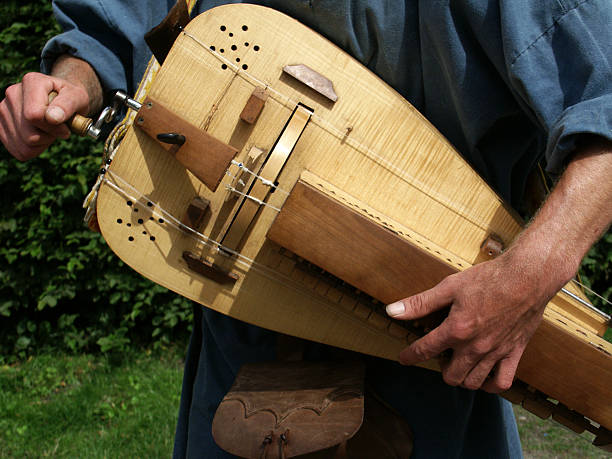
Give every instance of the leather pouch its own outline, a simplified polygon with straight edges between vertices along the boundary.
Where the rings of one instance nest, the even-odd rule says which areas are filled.
[[[357,432],[362,424],[364,412],[364,365],[360,362],[298,362],[275,362],[245,365],[239,372],[233,385],[221,403],[214,417],[212,429],[214,439],[220,447],[234,455],[247,458],[270,458],[293,457],[343,444]]]

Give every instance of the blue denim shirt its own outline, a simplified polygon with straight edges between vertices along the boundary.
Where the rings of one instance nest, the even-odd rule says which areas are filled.
[[[574,147],[577,136],[588,133],[612,139],[612,75],[610,50],[612,46],[612,9],[609,0],[401,0],[264,0],[258,2],[289,14],[330,39],[371,69],[419,109],[457,148],[476,170],[511,204],[520,208],[527,176],[537,161],[544,158],[550,172],[559,173]],[[371,358],[368,365],[368,383],[411,423],[415,436],[414,457],[516,457],[521,455],[511,409],[497,396],[445,386],[438,374]],[[243,363],[274,358],[275,335],[196,306],[194,334],[188,352],[175,447],[176,456],[224,457],[211,440],[210,425],[215,408]],[[51,40],[43,51],[42,69],[47,72],[56,56],[66,51],[91,63],[106,89],[121,88],[133,93],[151,55],[142,39],[144,33],[162,20],[174,0],[127,2],[116,0],[55,0],[56,16],[66,32]],[[227,1],[201,0],[195,8],[200,12]],[[311,354],[319,356],[327,352],[324,346],[312,345]]]

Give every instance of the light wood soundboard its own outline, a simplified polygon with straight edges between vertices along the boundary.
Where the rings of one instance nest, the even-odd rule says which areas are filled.
[[[180,35],[149,91],[152,108],[160,106],[176,115],[180,123],[168,130],[175,134],[183,122],[208,136],[238,152],[215,192],[201,182],[175,158],[188,143],[163,148],[145,129],[149,119],[138,117],[125,136],[100,188],[97,209],[100,228],[111,249],[125,262],[146,277],[212,309],[250,323],[303,338],[393,360],[416,334],[392,321],[382,312],[382,305],[433,285],[442,277],[487,259],[479,247],[492,234],[508,246],[521,230],[521,222],[430,123],[392,89],[340,49],[292,19],[270,9],[249,5],[233,5],[216,8],[195,18]],[[601,338],[607,326],[603,319],[562,292],[549,303],[543,321],[520,363],[514,401],[532,406],[541,415],[573,420],[578,429],[598,430],[583,415],[611,430],[612,346]],[[319,244],[319,269],[312,265],[311,250],[288,249],[294,232],[298,241],[301,224],[272,240],[267,235],[291,195],[302,186],[315,190],[321,202],[337,207],[339,215],[354,215],[373,234],[381,229],[394,235],[389,247],[403,246],[416,258],[408,260],[403,279],[389,295],[359,285],[363,275],[349,276],[351,282],[325,265],[326,253],[343,256],[330,227],[320,226],[331,242]],[[312,89],[283,70],[284,66],[302,64],[330,81],[338,100],[333,101],[328,87]],[[372,259],[373,278],[383,278],[392,261]],[[279,175],[268,176],[261,167],[276,161]],[[202,211],[186,211],[196,196]],[[239,163],[269,180],[254,179]],[[339,238],[349,236],[352,228],[336,229]],[[239,119],[246,106],[249,123]],[[287,206],[283,215],[300,214]],[[247,198],[242,194],[252,194],[265,205]],[[376,253],[377,244],[362,241]],[[600,429],[600,442],[605,443],[605,429]],[[275,159],[264,160],[272,150]],[[269,181],[278,183],[273,193]]]

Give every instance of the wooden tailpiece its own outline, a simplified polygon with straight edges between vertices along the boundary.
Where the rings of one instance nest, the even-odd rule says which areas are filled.
[[[211,190],[216,190],[232,160],[237,155],[237,150],[231,146],[220,141],[204,131],[189,123],[163,106],[149,96],[143,104],[137,115],[135,124],[154,139],[180,162]],[[159,140],[159,135],[176,134],[184,137],[183,145],[167,143]]]

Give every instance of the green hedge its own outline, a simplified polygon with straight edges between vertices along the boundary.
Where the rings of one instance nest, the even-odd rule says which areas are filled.
[[[162,345],[185,335],[190,323],[191,307],[188,301],[144,279],[125,266],[112,254],[98,234],[91,232],[83,225],[81,203],[96,176],[101,156],[101,145],[85,139],[74,138],[55,145],[38,159],[25,163],[14,160],[2,149],[3,160],[0,164],[0,200],[2,211],[0,218],[0,315],[4,323],[0,339],[0,352],[4,359],[20,358],[46,347],[62,347],[73,351],[120,350],[130,343]],[[2,48],[0,59],[0,88],[19,80],[24,73],[38,69],[38,56],[46,40],[59,31],[52,17],[50,2],[24,2],[10,1],[0,6],[0,41]],[[587,258],[585,264],[586,283],[609,296],[611,291],[612,236],[610,232]]]
[[[81,138],[73,138],[55,144],[37,159],[24,163],[14,160],[2,146],[0,153],[4,159],[0,163],[0,203],[3,210],[0,216],[0,315],[4,324],[0,339],[0,355],[22,358],[29,353],[48,347],[62,347],[73,351],[120,350],[130,343],[163,345],[186,335],[192,315],[190,302],[143,278],[122,263],[108,248],[99,234],[89,231],[83,223],[82,201],[95,179],[100,166],[102,148],[99,142]],[[0,41],[2,48],[0,59],[0,88],[17,81],[27,72],[38,70],[40,51],[47,39],[60,31],[51,13],[51,2],[14,2],[0,6]]]

